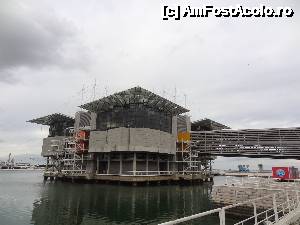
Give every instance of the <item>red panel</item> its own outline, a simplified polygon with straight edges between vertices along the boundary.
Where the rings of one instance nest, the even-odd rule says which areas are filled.
[[[289,167],[272,167],[272,172],[273,176],[271,177],[285,180],[287,179],[290,179]]]
[[[81,130],[76,133],[76,138],[82,140],[83,140],[89,139],[89,131],[85,131]]]

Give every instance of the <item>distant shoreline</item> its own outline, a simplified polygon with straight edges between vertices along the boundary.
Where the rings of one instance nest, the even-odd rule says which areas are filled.
[[[0,169],[0,171],[36,171],[34,170],[42,171],[45,169],[43,168],[30,168],[26,169]]]

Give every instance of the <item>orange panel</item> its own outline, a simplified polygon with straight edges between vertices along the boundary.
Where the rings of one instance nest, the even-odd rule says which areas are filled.
[[[178,132],[178,137],[177,138],[179,142],[186,141],[190,141],[190,133],[188,132],[180,132],[179,134]]]

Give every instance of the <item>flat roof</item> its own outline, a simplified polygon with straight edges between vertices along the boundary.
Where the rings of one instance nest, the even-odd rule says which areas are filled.
[[[87,110],[93,112],[97,112],[108,111],[112,109],[112,107],[119,106],[121,107],[126,105],[135,104],[142,104],[148,107],[174,115],[178,115],[189,111],[188,109],[184,108],[177,104],[172,102],[169,100],[140,87],[135,87],[130,89],[113,94],[108,96],[89,103],[84,104],[79,107]]]
[[[51,125],[55,123],[62,122],[68,122],[73,123],[75,122],[74,118],[71,117],[60,113],[55,113],[46,116],[34,119],[27,121],[27,122],[39,124],[46,125]]]

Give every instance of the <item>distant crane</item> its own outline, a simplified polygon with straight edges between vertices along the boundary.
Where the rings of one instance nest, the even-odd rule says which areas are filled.
[[[15,160],[11,153],[9,153],[8,159],[6,163],[5,163],[8,168],[13,168],[15,163]]]

